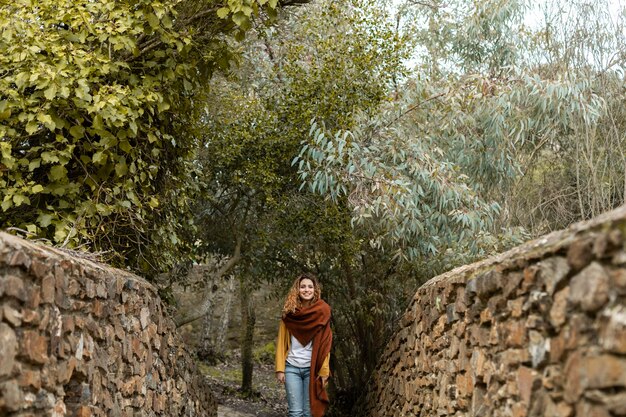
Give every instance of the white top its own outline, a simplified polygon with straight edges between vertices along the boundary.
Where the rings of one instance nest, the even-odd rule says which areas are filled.
[[[310,367],[311,363],[312,349],[312,340],[304,347],[292,334],[290,337],[291,342],[289,351],[287,357],[286,362],[293,366],[300,368],[306,368]]]

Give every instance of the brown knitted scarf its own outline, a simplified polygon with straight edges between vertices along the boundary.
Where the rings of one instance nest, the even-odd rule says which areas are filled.
[[[313,417],[322,417],[324,414],[329,402],[328,396],[322,382],[321,378],[316,378],[326,357],[330,352],[332,341],[332,332],[330,328],[330,324],[331,310],[329,305],[321,299],[309,306],[299,309],[295,312],[286,315],[283,320],[290,334],[293,335],[304,347],[313,340],[310,374],[309,392],[311,411]]]

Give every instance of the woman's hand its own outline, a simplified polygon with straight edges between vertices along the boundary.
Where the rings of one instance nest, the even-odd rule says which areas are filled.
[[[278,382],[284,384],[285,382],[285,373],[283,372],[276,372],[275,375]]]
[[[321,377],[323,387],[326,388],[326,387],[328,383],[328,377],[326,376],[321,376],[320,379]]]

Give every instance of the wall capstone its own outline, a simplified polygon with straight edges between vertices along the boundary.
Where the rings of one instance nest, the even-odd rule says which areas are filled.
[[[0,232],[0,416],[216,416],[217,404],[205,381],[196,370],[194,362],[177,334],[174,322],[167,314],[154,287],[143,279],[129,273],[70,255],[66,252],[34,244]]]
[[[565,230],[553,233],[486,260],[458,268],[434,278],[419,288],[403,317],[400,327],[387,346],[369,385],[363,414],[369,416],[436,416],[597,417],[626,416],[626,230],[626,206],[589,221],[576,224]]]

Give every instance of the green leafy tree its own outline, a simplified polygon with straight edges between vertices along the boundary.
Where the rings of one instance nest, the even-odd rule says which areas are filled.
[[[102,1],[94,2],[17,0],[0,8],[0,205],[0,226],[26,230],[30,236],[48,240],[53,244],[73,248],[85,245],[96,251],[112,251],[114,263],[146,271],[161,270],[179,256],[184,243],[179,240],[181,229],[188,226],[185,214],[195,193],[193,155],[198,143],[192,130],[187,129],[201,87],[216,69],[227,67],[233,53],[224,35],[242,36],[255,14],[276,15],[277,0],[238,0],[222,4],[211,1]]]
[[[203,233],[202,250],[228,255],[233,253],[237,235],[242,239],[238,275],[252,278],[246,286],[260,285],[264,280],[282,285],[304,270],[316,270],[325,282],[327,295],[341,294],[339,266],[350,264],[363,243],[352,235],[346,212],[301,189],[296,170],[291,164],[308,134],[310,120],[315,115],[323,115],[334,127],[351,128],[356,120],[355,114],[374,111],[384,101],[389,100],[390,85],[403,76],[401,62],[409,50],[396,33],[392,20],[376,5],[356,1],[349,4],[322,2],[291,11],[279,25],[272,27],[256,26],[242,45],[242,60],[227,78],[214,78],[208,97],[206,114],[197,130],[205,132],[203,149],[198,162],[202,167],[207,194],[197,207]],[[353,361],[340,365],[344,387],[355,385],[348,371]],[[354,339],[346,329],[344,351],[348,352]],[[350,316],[350,311],[337,305],[336,318]],[[364,334],[368,329],[357,326]]]

